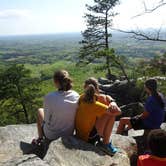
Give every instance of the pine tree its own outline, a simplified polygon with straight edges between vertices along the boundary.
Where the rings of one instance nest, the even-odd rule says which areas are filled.
[[[113,11],[113,9],[119,2],[119,0],[94,0],[94,6],[86,5],[88,12],[89,13],[86,13],[84,17],[85,17],[87,24],[87,29],[83,32],[82,33],[83,39],[80,43],[83,45],[80,49],[80,57],[79,55],[80,62],[88,63],[93,62],[97,59],[100,58],[105,59],[105,63],[104,67],[108,70],[108,75],[111,75],[110,62],[111,58],[110,54],[98,54],[98,51],[104,50],[108,53],[110,43],[109,42],[109,38],[112,36],[109,30],[109,29],[112,25],[112,18],[118,14]]]
[[[30,119],[34,118],[35,113],[31,112],[38,106],[38,98],[40,95],[39,90],[39,79],[37,78],[32,78],[31,75],[31,71],[27,69],[22,65],[12,65],[0,73],[0,108],[1,116],[5,117],[6,118],[2,119],[3,123],[1,122],[2,126],[3,124],[14,123],[21,123],[23,122],[30,123]]]

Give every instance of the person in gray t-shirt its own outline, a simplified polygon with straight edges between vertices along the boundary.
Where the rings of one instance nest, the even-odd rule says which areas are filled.
[[[72,89],[72,81],[69,76],[68,72],[64,70],[60,70],[55,72],[54,77],[54,82],[55,86],[58,90],[49,94],[45,96],[44,101],[44,108],[40,108],[38,109],[37,120],[37,124],[38,134],[39,138],[37,140],[35,139],[31,142],[38,144],[44,136],[48,139],[50,140],[54,140],[60,137],[65,136],[72,135],[74,130],[75,116],[77,108],[77,102],[79,98],[79,94],[71,89]]]

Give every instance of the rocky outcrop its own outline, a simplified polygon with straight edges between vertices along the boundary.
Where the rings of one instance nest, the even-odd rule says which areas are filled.
[[[4,127],[0,127],[0,165],[5,166],[29,166],[33,165],[38,166],[68,166],[96,166],[94,165],[107,166],[114,165],[121,166],[123,162],[123,166],[130,166],[130,157],[136,153],[136,144],[135,140],[131,137],[122,136],[114,134],[112,134],[112,140],[113,144],[119,148],[119,152],[112,157],[108,156],[97,148],[76,138],[73,136],[66,138],[60,138],[56,140],[51,143],[45,156],[42,160],[37,155],[33,154],[33,147],[30,143],[33,137],[37,137],[36,125],[33,124],[29,125],[12,125]],[[114,127],[116,128],[117,123]]]
[[[99,89],[100,87],[101,92],[111,96],[116,100],[119,105],[124,105],[132,103],[139,102],[140,100],[141,95],[142,91],[136,86],[136,82],[134,80],[130,80],[130,82],[129,82],[126,80],[116,80],[113,82],[107,79],[101,78],[98,79],[99,85]]]

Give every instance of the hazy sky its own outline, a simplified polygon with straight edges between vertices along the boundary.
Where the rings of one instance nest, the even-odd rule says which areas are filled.
[[[5,35],[28,34],[55,33],[64,32],[79,32],[85,29],[85,24],[83,16],[86,11],[85,3],[93,4],[93,0],[0,0],[0,35]],[[143,12],[143,0],[121,0],[121,4],[114,9],[120,14],[114,19],[114,27],[122,29],[132,29],[138,27],[143,28],[147,28],[151,27],[155,28],[161,26],[166,27],[166,6],[163,7],[151,14],[147,14],[143,16],[134,19],[131,17]],[[149,5],[158,0],[146,0],[148,5]]]

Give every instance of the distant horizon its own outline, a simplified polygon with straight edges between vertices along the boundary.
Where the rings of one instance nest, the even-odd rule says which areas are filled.
[[[80,31],[77,31],[73,32],[61,32],[47,33],[38,33],[24,34],[7,34],[9,35],[3,34],[4,35],[0,34],[0,37],[17,37],[21,36],[19,37],[24,36],[39,36],[54,35],[63,35],[67,34],[65,35],[74,34],[80,34],[80,36],[82,31],[78,32]],[[155,28],[151,29],[153,28],[147,28],[143,29],[140,29],[145,32],[146,30],[147,32],[150,31],[148,32],[157,30],[159,29]],[[111,33],[114,34],[118,33],[121,34],[126,34],[128,33],[117,31],[119,30],[111,30]],[[166,30],[166,28],[163,29]],[[126,31],[131,31],[129,30],[128,30]],[[132,28],[131,30],[133,30]]]
[[[4,35],[0,35],[0,37],[11,37],[14,36],[12,37],[17,36],[36,36],[49,35],[55,35],[68,34],[80,34],[81,36],[81,32],[57,32],[53,33],[38,33],[24,34],[12,34]]]
[[[64,1],[52,0],[43,1],[39,0],[27,0],[29,1],[16,0],[8,1],[0,0],[0,36],[7,36],[34,35],[51,34],[74,33],[80,33],[86,29],[86,25],[85,20],[83,17],[87,10],[85,4],[93,5],[93,0],[62,0]],[[143,12],[144,8],[142,1],[138,0],[120,0],[120,4],[115,6],[113,10],[119,14],[113,18],[113,28],[118,29],[126,30],[131,29],[137,29],[137,27],[141,29],[152,28],[166,28],[166,17],[163,17],[166,15],[166,11],[165,9],[166,5],[155,11],[151,13],[146,14],[142,16],[133,18],[135,16]],[[147,3],[148,7],[152,8],[156,0],[150,0],[150,3]]]

